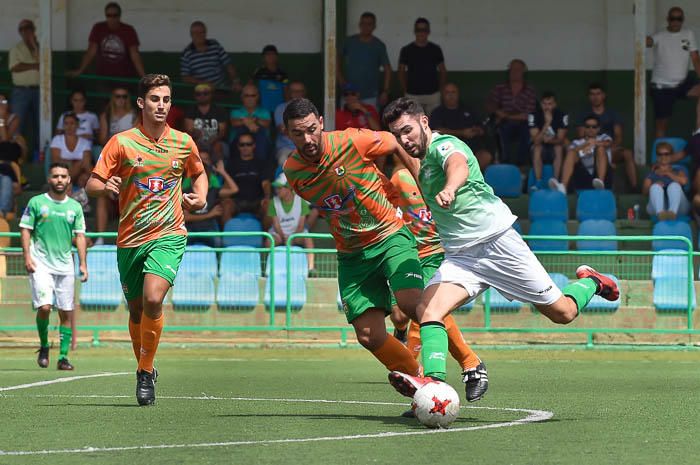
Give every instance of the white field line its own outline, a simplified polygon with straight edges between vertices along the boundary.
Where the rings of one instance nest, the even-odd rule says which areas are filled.
[[[42,381],[19,385],[4,387],[0,387],[0,392],[17,390],[43,386],[74,381],[82,379],[127,375],[127,372],[109,372],[107,373],[102,373],[90,375],[83,375],[59,378],[51,380]]]
[[[479,409],[527,413],[526,417],[512,421],[467,427],[447,429],[428,429],[416,431],[391,432],[338,436],[326,436],[322,437],[217,442],[178,444],[145,445],[113,447],[95,447],[87,446],[82,448],[27,451],[0,451],[0,456],[54,455],[61,454],[72,454],[106,452],[117,452],[137,450],[231,447],[251,445],[265,445],[299,443],[306,443],[362,439],[370,439],[411,436],[420,436],[430,434],[444,434],[507,427],[545,421],[553,417],[553,412],[549,411],[515,408],[481,407],[468,406],[463,409]],[[356,401],[316,399],[289,399],[234,397],[221,397],[202,395],[204,396],[159,396],[159,399],[184,400],[223,400],[246,401],[278,402],[315,403],[362,405],[393,405],[402,406],[406,403],[390,402]],[[131,396],[85,395],[40,395],[35,397],[103,398],[126,398]]]

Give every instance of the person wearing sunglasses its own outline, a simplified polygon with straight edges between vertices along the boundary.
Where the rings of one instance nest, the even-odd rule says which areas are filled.
[[[252,84],[248,84],[243,87],[241,94],[242,106],[232,110],[230,114],[231,130],[228,138],[232,142],[231,149],[232,153],[236,148],[233,143],[241,134],[246,133],[252,134],[255,140],[255,156],[263,160],[268,158],[270,146],[271,145],[269,132],[272,120],[271,113],[264,107],[260,103],[260,94],[257,87]]]
[[[234,216],[243,212],[252,214],[263,220],[268,209],[270,200],[272,196],[271,177],[271,164],[255,156],[256,144],[254,135],[249,133],[242,133],[234,142],[236,150],[232,151],[230,159],[225,168],[239,189],[233,198],[233,205],[229,206]],[[224,208],[229,208],[225,202]]]
[[[444,56],[440,46],[428,40],[431,31],[429,21],[423,17],[416,19],[414,26],[415,40],[401,49],[399,59],[398,76],[403,95],[416,99],[423,107],[428,115],[440,104],[440,89],[447,83],[447,72],[444,61]]]
[[[583,137],[573,140],[569,147],[563,164],[561,177],[560,181],[555,178],[549,179],[549,187],[559,191],[566,195],[569,190],[603,189],[612,187],[612,177],[609,168],[611,156],[610,148],[611,137],[604,133],[600,133],[600,118],[594,114],[590,114],[584,119],[583,132]]]
[[[138,36],[133,26],[121,22],[122,9],[117,2],[109,2],[105,7],[105,21],[94,24],[89,35],[89,47],[83,56],[79,67],[66,73],[67,77],[74,77],[84,73],[92,61],[96,58],[96,74],[102,76],[133,77],[141,77],[145,74],[142,60],[139,51],[139,41]]]
[[[192,136],[199,149],[210,153],[215,161],[228,159],[229,153],[228,147],[225,142],[228,130],[228,116],[226,110],[213,103],[214,87],[208,83],[202,83],[195,86],[194,93],[196,104],[185,110],[184,130]]]
[[[34,23],[28,19],[22,19],[17,27],[22,40],[9,50],[8,65],[12,78],[13,87],[11,97],[12,106],[20,122],[20,133],[26,135],[30,134],[39,135],[39,48],[36,36]],[[36,146],[38,137],[34,137],[32,143]]]
[[[684,11],[679,7],[672,7],[668,12],[666,29],[658,32],[646,38],[646,47],[653,48],[654,62],[651,81],[651,94],[654,103],[655,123],[655,136],[659,138],[665,136],[669,120],[672,115],[673,105],[677,99],[694,98],[700,97],[700,57],[695,36],[692,30],[683,28],[684,18]],[[696,104],[696,128],[700,126],[700,98]],[[689,74],[688,69],[691,62],[696,76]]]
[[[683,191],[689,180],[687,175],[684,171],[675,169],[671,162],[673,151],[672,145],[666,142],[661,142],[656,147],[657,162],[652,168],[645,180],[642,188],[643,194],[649,197],[647,208],[649,215],[657,216],[659,220],[675,220],[678,215],[686,215],[690,210],[690,204]]]

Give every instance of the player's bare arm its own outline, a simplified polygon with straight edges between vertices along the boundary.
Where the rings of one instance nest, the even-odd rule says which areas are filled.
[[[21,243],[25,265],[25,268],[28,273],[33,273],[36,269],[30,253],[30,244],[31,230],[24,228],[20,228],[21,232]]]
[[[194,211],[204,208],[208,191],[208,180],[203,171],[191,178],[192,182],[192,193],[187,193],[183,195],[183,204],[186,210]]]
[[[118,196],[120,192],[120,188],[123,180],[117,176],[113,176],[106,180],[93,173],[86,184],[85,189],[88,195],[94,197],[106,196],[111,195]]]
[[[467,180],[469,172],[467,163],[467,159],[465,155],[459,152],[455,152],[446,160],[444,167],[446,178],[446,182],[444,187],[436,196],[437,203],[443,208],[449,208],[455,198],[457,190],[464,185]]]
[[[87,248],[85,235],[82,233],[77,233],[75,238],[75,242],[78,253],[79,264],[80,280],[82,282],[86,282],[88,279],[88,271],[86,259]]]

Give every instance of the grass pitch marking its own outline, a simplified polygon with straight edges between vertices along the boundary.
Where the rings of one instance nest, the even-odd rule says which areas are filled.
[[[233,447],[253,445],[265,445],[320,442],[363,439],[378,439],[394,437],[417,436],[432,434],[445,434],[479,430],[501,428],[545,421],[553,417],[553,412],[534,409],[463,406],[462,409],[477,409],[527,413],[526,417],[516,420],[491,424],[441,430],[427,430],[396,432],[391,432],[338,436],[330,436],[306,438],[272,439],[268,440],[215,442],[180,444],[171,444],[107,447],[96,447],[88,446],[81,448],[28,451],[0,451],[0,456],[15,456],[71,454],[130,451],[137,450],[206,448],[225,447]],[[309,403],[318,403],[364,405],[406,406],[405,403],[392,402],[356,401],[317,399],[250,398],[246,397],[222,397],[203,395],[201,396],[159,396],[158,400],[189,400],[214,401],[218,400]],[[132,398],[125,395],[55,395],[50,394],[33,396],[37,397],[96,398]]]
[[[76,380],[93,378],[117,376],[130,374],[127,372],[109,372],[107,373],[103,373],[88,375],[83,375],[59,378],[51,380],[41,381],[37,382],[5,387],[0,387],[0,392],[17,390],[43,386],[60,383],[70,382]]]

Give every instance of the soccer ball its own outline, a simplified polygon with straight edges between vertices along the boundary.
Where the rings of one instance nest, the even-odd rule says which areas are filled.
[[[433,381],[427,383],[418,389],[414,395],[413,400],[413,407],[416,417],[420,423],[429,428],[447,428],[454,422],[458,415],[460,406],[459,394],[447,383],[439,381]]]

